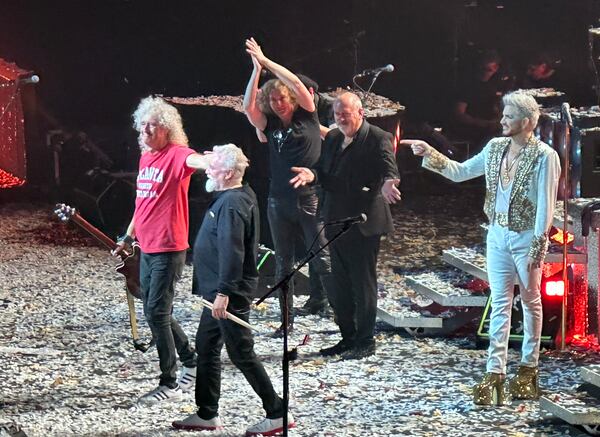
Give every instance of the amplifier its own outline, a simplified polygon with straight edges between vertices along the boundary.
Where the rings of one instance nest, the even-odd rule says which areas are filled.
[[[582,197],[587,198],[596,197],[600,197],[600,128],[580,129],[576,128],[572,130],[571,143],[571,159],[572,163],[571,186],[573,190],[574,197]]]

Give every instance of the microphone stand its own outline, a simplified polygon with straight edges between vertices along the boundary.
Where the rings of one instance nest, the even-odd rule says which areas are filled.
[[[570,182],[569,178],[570,170],[570,156],[571,149],[570,145],[571,137],[572,122],[569,114],[565,114],[564,108],[561,108],[561,114],[565,124],[564,138],[563,175],[563,237],[562,278],[564,286],[563,301],[561,312],[561,352],[566,351],[567,308],[567,304],[569,296],[568,259],[568,200],[570,196]],[[566,111],[570,110],[567,106]]]
[[[364,90],[356,81],[356,79],[360,77],[364,77],[366,74],[363,73],[355,75],[352,80],[355,86],[365,93],[365,96],[368,96],[375,83],[382,72],[382,70],[369,74],[373,77],[371,78],[371,82],[367,90]]]
[[[289,282],[298,271],[309,262],[334,241],[350,230],[351,226],[356,222],[350,222],[343,225],[337,233],[315,252],[309,251],[302,261],[288,274],[277,283],[264,295],[256,301],[255,305],[259,305],[276,291],[281,289],[283,304],[282,324],[283,330],[283,349],[282,364],[283,386],[283,436],[288,437],[288,421],[289,399],[289,369],[290,353],[288,349],[288,323],[289,317],[288,298],[287,294],[289,287]],[[330,225],[326,223],[322,227]]]

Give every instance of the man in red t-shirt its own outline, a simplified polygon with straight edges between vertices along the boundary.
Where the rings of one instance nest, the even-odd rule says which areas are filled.
[[[180,399],[183,392],[193,389],[196,375],[196,355],[186,335],[172,315],[175,282],[179,279],[183,267],[188,246],[188,191],[191,174],[197,169],[206,169],[209,164],[209,156],[196,153],[188,147],[188,141],[177,109],[160,98],[148,97],[141,101],[133,116],[135,129],[139,131],[139,139],[142,150],[137,181],[135,212],[126,234],[116,251],[121,250],[136,237],[141,247],[140,281],[144,312],[156,343],[161,373],[158,387],[140,398],[139,403],[149,404]],[[177,354],[184,366],[177,379]]]

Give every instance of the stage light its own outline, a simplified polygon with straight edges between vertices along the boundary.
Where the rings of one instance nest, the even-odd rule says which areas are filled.
[[[548,297],[558,297],[562,298],[564,295],[564,282],[561,280],[551,280],[543,282],[542,287],[543,294]]]
[[[5,188],[11,188],[21,186],[25,184],[25,180],[17,177],[1,169],[0,170],[0,189]]]
[[[0,188],[9,188],[23,185],[26,177],[26,158],[23,108],[21,98],[21,88],[19,78],[27,75],[27,71],[21,69],[13,63],[8,62],[0,58],[0,179]],[[31,73],[28,77],[32,78]]]

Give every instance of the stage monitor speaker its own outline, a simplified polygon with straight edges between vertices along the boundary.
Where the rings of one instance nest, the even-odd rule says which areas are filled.
[[[571,145],[572,175],[572,186],[575,197],[581,197],[585,198],[600,197],[600,130],[596,129],[573,129]]]
[[[260,297],[266,293],[268,288],[269,288],[276,284],[275,270],[275,252],[271,249],[265,246],[261,245],[259,249],[258,259],[259,283],[254,297]],[[294,277],[294,295],[302,295],[309,294],[309,278],[301,269]],[[307,271],[307,266],[302,270]]]
[[[561,323],[561,317],[562,299],[546,299],[542,298],[543,314],[543,321],[541,341],[545,346],[552,346],[556,336],[560,329]],[[511,323],[509,341],[515,343],[521,343],[523,339],[523,319],[521,297],[517,286],[515,286],[515,293],[512,306]],[[487,301],[476,335],[478,342],[489,340],[489,333],[491,310],[491,295]]]

